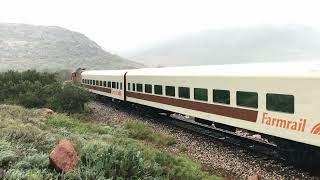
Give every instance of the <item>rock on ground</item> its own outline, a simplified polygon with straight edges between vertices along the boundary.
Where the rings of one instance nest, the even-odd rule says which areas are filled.
[[[61,172],[68,172],[72,171],[75,167],[79,158],[72,144],[69,140],[63,139],[65,140],[60,141],[60,143],[54,148],[49,157],[50,163],[57,170]]]

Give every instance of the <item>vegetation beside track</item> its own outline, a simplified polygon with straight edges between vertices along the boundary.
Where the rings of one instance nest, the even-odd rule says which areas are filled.
[[[7,105],[0,105],[0,168],[6,169],[5,179],[56,179],[59,175],[63,179],[104,179],[114,177],[118,179],[138,178],[143,179],[218,179],[220,178],[210,176],[205,172],[202,171],[200,165],[183,156],[172,156],[169,154],[153,148],[147,147],[139,141],[140,137],[131,135],[138,129],[132,124],[120,125],[114,125],[98,124],[77,119],[73,117],[57,113],[48,116],[42,109],[27,109],[19,106]],[[59,141],[66,138],[72,141],[79,156],[80,160],[75,170],[70,173],[65,174],[61,174],[50,168],[48,157],[50,152]],[[143,126],[147,129],[150,127],[139,124],[139,128]],[[169,145],[172,140],[161,144]],[[156,139],[153,143],[159,143]],[[153,136],[163,136],[155,134]]]
[[[90,96],[89,93],[80,87],[70,82],[66,83],[61,82],[61,74],[57,73],[39,72],[33,70],[23,71],[25,72],[12,71],[4,72],[0,73],[0,103],[11,104],[16,104],[24,106],[30,108],[41,108],[46,107],[54,110],[59,112],[74,113],[84,112],[85,108],[84,104],[90,100]]]
[[[173,137],[162,133],[154,132],[154,130],[143,122],[135,121],[125,122],[125,127],[128,131],[129,133],[129,137],[136,139],[142,140],[146,140],[158,145],[162,145],[169,146],[175,144],[176,142],[175,138]]]
[[[93,122],[88,119],[90,111],[84,104],[92,98],[84,89],[72,83],[64,83],[60,81],[57,73],[38,72],[30,70],[23,72],[9,71],[0,74],[0,179],[106,179],[110,178],[123,179],[218,179],[201,170],[201,165],[182,155],[178,156],[173,156],[165,152],[156,149],[154,147],[175,145],[175,138],[161,133],[155,132],[146,124],[134,121],[129,121],[123,124],[110,124]],[[80,159],[74,171],[63,175],[50,166],[48,156],[61,139],[69,139],[73,144]],[[52,114],[42,108],[52,108],[56,113]],[[151,147],[144,145],[145,140],[155,145]]]

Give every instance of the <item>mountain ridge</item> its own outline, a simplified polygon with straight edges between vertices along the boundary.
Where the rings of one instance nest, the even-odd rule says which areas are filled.
[[[95,42],[91,40],[83,34],[60,27],[56,26],[43,26],[24,24],[0,23],[0,70],[9,69],[17,70],[34,69],[75,69],[79,67],[90,69],[122,69],[143,67],[143,65],[123,58],[117,55],[112,54],[104,50]]]

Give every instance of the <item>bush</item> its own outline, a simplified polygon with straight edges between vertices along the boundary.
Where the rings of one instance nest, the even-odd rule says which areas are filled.
[[[59,77],[57,73],[38,72],[31,70],[23,72],[9,71],[4,73],[0,73],[0,103],[18,104],[30,108],[38,108],[47,107],[59,112],[77,113],[85,111],[84,104],[90,100],[90,95],[87,91],[82,88],[71,83],[64,83],[60,82]]]
[[[60,90],[59,88],[59,92],[54,95],[49,104],[49,106],[59,111],[71,113],[84,112],[85,108],[84,103],[89,102],[90,98],[89,94],[83,89],[71,83],[66,83]]]
[[[81,177],[85,177],[85,179],[101,179],[115,177],[122,179],[132,179],[142,178],[152,174],[154,174],[154,170],[147,167],[145,167],[143,153],[133,147],[121,148],[115,145],[89,145],[83,149],[83,151],[80,156],[81,162],[76,171],[75,175],[78,176],[77,179],[81,179]]]
[[[10,163],[14,162],[17,158],[17,156],[13,149],[13,148],[10,143],[7,142],[2,140],[2,142],[0,139],[0,167],[5,167],[9,165]]]

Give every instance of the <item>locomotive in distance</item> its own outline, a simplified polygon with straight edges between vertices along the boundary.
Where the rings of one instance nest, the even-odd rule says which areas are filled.
[[[225,127],[235,127],[294,142],[306,145],[312,149],[320,147],[320,113],[316,107],[320,107],[320,62],[296,62],[292,63],[268,63],[246,64],[182,67],[148,68],[128,70],[86,70],[79,75],[73,73],[73,79],[81,82],[90,92],[127,102],[140,104],[163,110],[182,114],[190,116]]]

